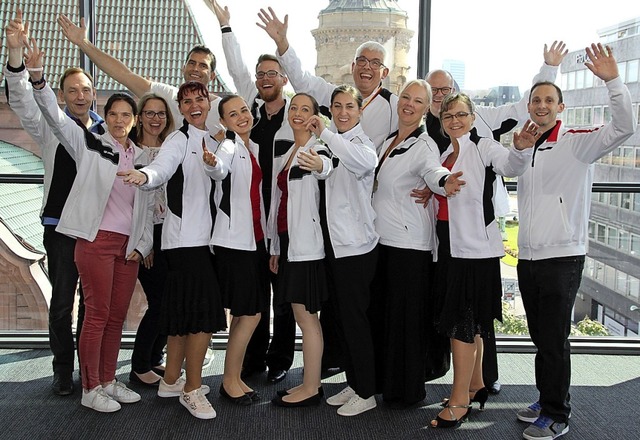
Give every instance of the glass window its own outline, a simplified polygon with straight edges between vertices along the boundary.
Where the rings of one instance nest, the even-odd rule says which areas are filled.
[[[638,299],[640,296],[640,280],[632,275],[628,275],[628,295],[632,297],[633,298]]]
[[[640,236],[639,236],[635,234],[631,234],[631,246],[630,253],[633,255],[640,257]]]
[[[583,89],[584,87],[584,70],[579,70],[581,71],[576,71],[576,85],[575,83],[576,89]]]
[[[640,212],[640,193],[634,193],[633,196],[634,202],[633,207],[633,211],[636,212]]]
[[[607,230],[607,245],[614,248],[618,249],[618,233],[617,228],[612,227],[608,227]]]
[[[639,72],[640,60],[636,59],[637,60],[632,60],[627,62],[627,83],[638,82],[639,76]]]
[[[604,244],[606,239],[606,229],[605,225],[599,224],[598,223],[597,228],[598,234],[596,240],[597,238],[597,241]]]
[[[575,71],[573,71],[567,73],[567,80],[566,89],[569,90],[573,90],[575,87]]]
[[[584,110],[583,108],[576,108],[575,111],[575,125],[578,126],[584,126],[584,120],[583,116]]]
[[[603,116],[603,123],[609,123],[611,120],[610,110],[608,106],[603,106],[604,115]]]
[[[615,207],[619,207],[620,197],[620,193],[611,193],[609,199],[609,205]]]
[[[624,209],[630,210],[631,206],[631,194],[629,193],[621,193],[620,196],[620,203],[621,201],[620,207]]]
[[[615,289],[618,293],[625,295],[627,294],[628,288],[627,284],[628,280],[627,274],[621,271],[617,271],[617,275]]]
[[[634,167],[635,157],[635,148],[633,147],[624,147],[623,150],[623,165],[626,167]]]
[[[584,87],[586,88],[590,88],[594,87],[594,76],[593,74],[589,69],[585,70],[585,76]]]
[[[566,113],[566,117],[565,121],[567,126],[575,126],[576,122],[575,113],[575,108],[569,108]]]
[[[616,281],[616,271],[613,267],[606,265],[604,267],[605,277],[604,282],[605,286],[613,290],[615,289]]]
[[[620,62],[616,64],[618,64],[618,67],[620,78],[622,78],[624,83],[625,81],[626,83],[626,71],[627,63],[625,62]]]
[[[624,252],[628,253],[630,248],[630,235],[628,231],[620,230],[619,231],[619,249]]]
[[[595,222],[591,221],[589,221],[588,224],[588,234],[589,238],[594,239],[595,237],[595,232],[596,226]]]
[[[585,107],[583,113],[583,121],[585,126],[592,126],[593,124],[592,120],[593,108],[591,107]]]

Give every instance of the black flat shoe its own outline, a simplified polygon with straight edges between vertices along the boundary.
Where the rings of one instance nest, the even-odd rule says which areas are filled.
[[[165,370],[160,368],[154,367],[152,367],[151,370],[152,371],[162,377],[164,377],[165,371]]]
[[[437,415],[435,419],[431,421],[430,426],[433,428],[455,428],[459,427],[462,423],[466,422],[471,412],[471,405],[452,405],[450,406],[446,406],[446,408],[449,412],[453,420],[446,420]],[[458,419],[455,418],[455,414],[453,413],[452,408],[467,408],[466,412],[463,416]]]
[[[289,394],[287,389],[282,389],[284,390],[279,390],[276,392],[277,396],[283,397]],[[324,393],[323,388],[322,386],[318,388],[318,394],[321,396],[319,397],[324,397]]]
[[[474,397],[470,399],[470,404],[474,402],[478,402],[480,405],[479,409],[480,411],[484,411],[484,407],[489,395],[489,390],[485,387],[484,387],[476,391],[475,392]]]
[[[303,407],[316,406],[320,404],[322,399],[319,393],[300,401],[296,402],[289,402],[282,400],[284,396],[277,396],[270,401],[276,406],[292,408],[297,407]]]
[[[260,397],[259,393],[254,390],[253,390],[246,393],[244,394],[249,397],[253,402],[261,400],[261,395]]]
[[[246,394],[242,394],[241,396],[235,397],[230,396],[225,389],[223,384],[221,384],[219,392],[221,396],[233,403],[240,406],[248,406],[252,404],[252,398]]]

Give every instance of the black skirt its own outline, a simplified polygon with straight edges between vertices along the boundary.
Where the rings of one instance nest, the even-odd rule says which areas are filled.
[[[321,304],[328,299],[327,277],[326,273],[324,260],[319,260],[295,262],[287,261],[288,239],[288,233],[280,234],[280,253],[278,275],[274,299],[274,305],[278,306],[287,303],[303,304],[309,313],[315,313],[321,310]]]
[[[163,299],[161,317],[161,333],[171,336],[182,336],[201,332],[212,333],[226,329],[227,325],[224,310],[222,306],[220,290],[214,267],[213,257],[208,246],[170,249],[164,251],[167,259],[168,271]]]
[[[216,267],[221,290],[223,307],[230,310],[231,315],[235,316],[254,315],[258,313],[263,313],[268,311],[270,304],[269,260],[263,240],[257,243],[257,251],[247,251],[214,246]]]
[[[436,315],[436,324],[438,331],[452,338],[468,343],[473,343],[475,334],[486,338],[491,338],[493,334],[494,319],[502,320],[501,304],[502,288],[499,257],[477,259],[455,258],[451,257],[448,222],[438,221],[436,227],[439,242],[438,253],[438,261],[436,267],[436,289],[438,313]]]

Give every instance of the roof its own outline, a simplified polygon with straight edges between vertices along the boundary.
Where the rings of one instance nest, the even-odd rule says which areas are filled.
[[[40,252],[45,253],[42,241],[43,228],[39,218],[43,196],[43,184],[19,184],[1,183],[0,188],[0,220],[4,222],[14,234],[27,243],[26,247],[31,246]],[[37,174],[42,175],[44,171],[42,160],[32,153],[17,146],[0,141],[0,174]]]
[[[96,46],[123,62],[134,72],[155,81],[177,86],[184,82],[181,71],[188,52],[193,46],[205,44],[202,36],[184,0],[102,0],[96,2]],[[80,51],[65,39],[55,19],[61,14],[68,16],[74,23],[79,23],[79,0],[21,0],[21,1],[0,1],[0,17],[14,17],[16,8],[21,7],[26,21],[30,22],[32,35],[46,52],[45,65],[46,73],[51,84],[57,85],[59,77],[67,67],[79,65]],[[122,86],[103,73],[98,71],[95,80],[96,89],[103,91],[122,90]],[[221,79],[215,79],[213,90],[219,92],[230,91]],[[4,65],[6,50],[3,45],[0,55],[0,65]]]
[[[371,11],[390,12],[407,13],[401,9],[395,0],[331,0],[329,5],[319,13],[322,14],[334,12],[355,11]]]

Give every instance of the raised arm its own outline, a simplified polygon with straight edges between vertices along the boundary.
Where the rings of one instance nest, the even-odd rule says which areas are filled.
[[[57,21],[65,37],[72,43],[85,53],[95,64],[99,69],[118,82],[127,88],[138,97],[142,97],[145,93],[149,92],[151,87],[151,81],[139,75],[132,72],[127,66],[117,59],[103,51],[99,49],[88,40],[84,18],[81,19],[80,26],[75,25],[64,15],[60,15]]]
[[[496,107],[477,106],[476,111],[478,117],[475,124],[480,127],[483,123],[493,134],[493,138],[498,140],[500,135],[505,133],[516,127],[525,123],[529,117],[527,105],[529,100],[529,89],[523,95],[521,99],[516,103],[506,104]],[[557,76],[558,67],[567,53],[566,44],[562,41],[554,41],[550,48],[545,43],[543,51],[543,57],[544,61],[539,71],[533,78],[532,85],[542,81],[547,81],[554,82]]]
[[[329,106],[331,102],[331,95],[336,86],[329,83],[323,79],[303,70],[300,60],[287,40],[288,15],[285,15],[284,22],[279,20],[272,8],[268,8],[268,11],[261,9],[258,15],[262,23],[255,23],[261,28],[273,39],[277,46],[277,51],[276,55],[279,62],[286,72],[290,83],[296,92],[303,92],[311,94],[321,106]]]

